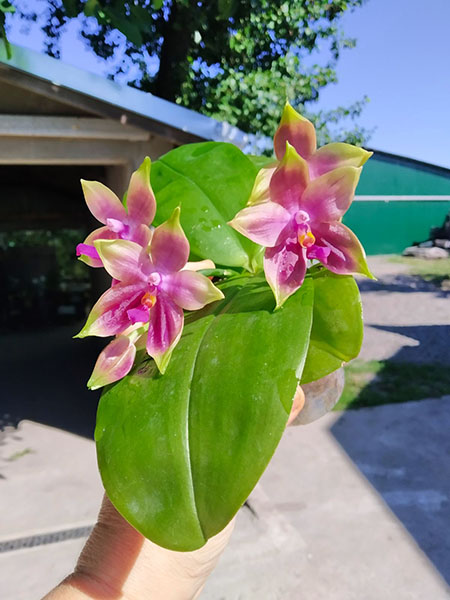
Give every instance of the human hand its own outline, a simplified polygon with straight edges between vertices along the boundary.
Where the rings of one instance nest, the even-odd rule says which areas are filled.
[[[234,519],[218,534],[212,538],[201,548],[192,552],[177,552],[165,549],[145,538],[123,519],[105,495],[97,522],[80,556],[74,572],[42,600],[190,600],[198,597],[227,544],[234,528]]]

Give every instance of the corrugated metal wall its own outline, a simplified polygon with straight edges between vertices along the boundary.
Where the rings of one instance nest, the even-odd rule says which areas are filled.
[[[376,152],[365,166],[358,186],[356,199],[343,220],[358,236],[369,254],[399,253],[407,246],[427,239],[431,228],[441,226],[450,208],[450,170],[412,160]]]

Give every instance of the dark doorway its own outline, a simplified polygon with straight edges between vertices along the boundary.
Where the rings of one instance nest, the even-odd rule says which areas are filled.
[[[107,170],[103,167],[83,166],[25,166],[0,166],[0,178],[2,190],[0,205],[0,274],[2,285],[0,300],[0,367],[2,384],[0,395],[0,425],[16,425],[21,419],[29,419],[66,429],[82,435],[92,436],[98,394],[90,393],[85,386],[97,354],[104,344],[103,340],[71,340],[80,328],[94,297],[105,283],[99,270],[91,269],[76,259],[75,248],[97,224],[86,208],[80,185],[80,178],[105,182]]]

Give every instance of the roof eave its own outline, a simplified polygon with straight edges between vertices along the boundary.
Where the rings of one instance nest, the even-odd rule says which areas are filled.
[[[124,86],[95,74],[87,72],[40,53],[18,46],[12,46],[12,58],[8,60],[4,46],[0,44],[0,77],[24,89],[32,89],[49,98],[58,100],[91,113],[136,126],[167,138],[177,144],[206,140],[225,141],[244,147],[249,141],[249,136],[237,128],[150,94],[128,86]]]

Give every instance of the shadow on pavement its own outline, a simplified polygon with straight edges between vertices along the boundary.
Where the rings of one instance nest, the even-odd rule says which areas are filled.
[[[38,330],[34,329],[32,333],[22,332],[0,336],[0,374],[2,385],[0,404],[0,426],[16,425],[22,420],[27,419],[62,429],[86,437],[92,438],[95,425],[95,415],[100,392],[91,392],[85,387],[99,353],[105,344],[105,340],[90,338],[75,341],[71,338],[81,327],[70,325]]]
[[[398,274],[394,275],[383,275],[382,279],[377,280],[363,279],[358,279],[358,286],[361,292],[371,292],[376,291],[408,293],[411,292],[425,292],[432,293],[438,297],[447,297],[449,292],[440,288],[439,286],[429,281],[425,281],[422,277],[413,275],[403,274]]]
[[[381,406],[376,408],[345,412],[330,431],[341,446],[411,535],[421,549],[450,584],[450,538],[447,533],[450,520],[450,471],[449,467],[450,445],[450,396],[446,399]]]
[[[425,381],[431,374],[426,372],[434,369],[436,379],[442,369],[450,369],[450,326],[417,326],[403,327],[371,325],[379,329],[396,333],[416,339],[421,343],[413,347],[405,346],[390,359],[372,382],[367,385],[355,400],[355,404],[373,404],[373,394],[383,388],[383,378],[387,381],[391,376],[390,389],[394,403],[396,391],[392,383],[392,373],[387,373],[391,367],[401,367],[400,363],[408,363],[409,377],[415,393],[420,386],[440,392],[433,395],[434,400],[397,403],[343,412],[331,429],[331,433],[395,515],[400,520],[422,550],[446,580],[450,584],[450,538],[448,534],[450,517],[450,396],[438,398],[450,393],[447,377],[440,377],[441,388],[436,381]],[[430,394],[420,395],[420,388],[413,398],[430,398]],[[387,402],[385,397],[377,403]]]
[[[417,340],[420,344],[413,346],[404,346],[393,356],[389,360],[397,362],[426,363],[433,363],[442,364],[443,368],[450,367],[450,325],[432,325],[400,326],[371,324],[370,327],[383,331],[394,333]],[[449,305],[449,316],[450,314],[450,303]]]

